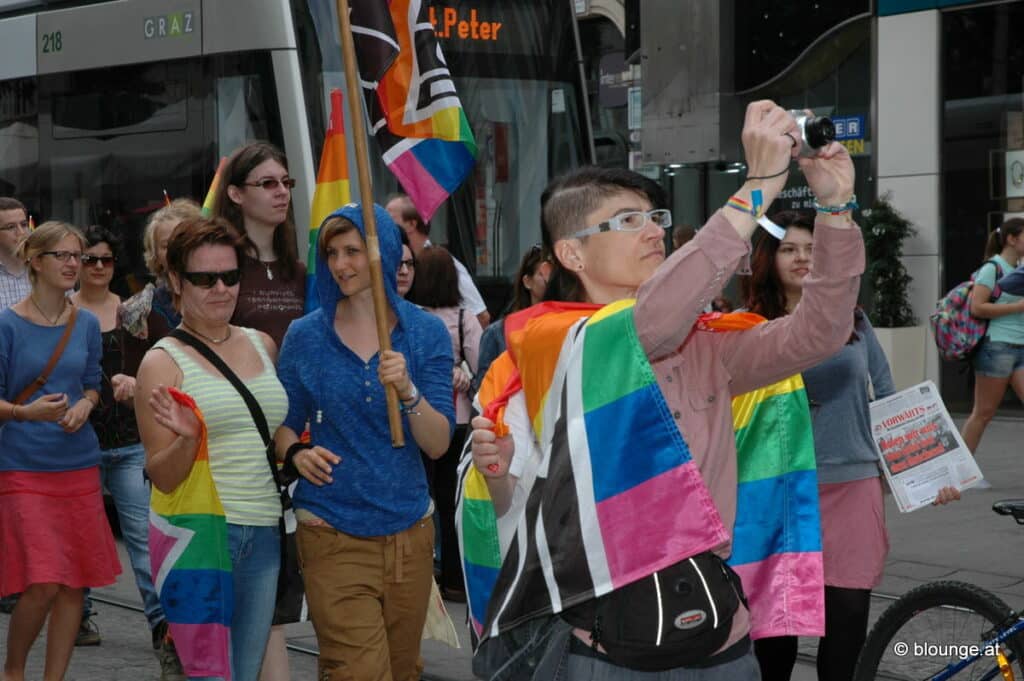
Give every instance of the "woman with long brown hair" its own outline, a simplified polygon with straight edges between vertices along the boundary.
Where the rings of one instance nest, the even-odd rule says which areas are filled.
[[[817,470],[825,585],[825,636],[820,639],[817,656],[818,678],[823,681],[849,681],[866,637],[871,590],[880,583],[889,546],[884,514],[883,489],[869,415],[869,383],[876,399],[896,392],[889,366],[868,319],[860,308],[853,311],[853,332],[838,353],[801,372],[811,409]],[[742,294],[749,310],[773,321],[791,316],[802,302],[805,283],[812,270],[815,223],[812,217],[793,210],[774,214],[771,219],[786,231],[781,239],[762,232],[751,257],[751,275],[742,280]],[[764,681],[788,681],[798,653],[796,635],[763,638],[753,642]],[[946,487],[935,501],[940,504],[960,497],[957,490]]]
[[[306,271],[299,259],[291,207],[291,193],[296,181],[289,175],[287,159],[283,152],[269,142],[251,142],[236,150],[229,158],[224,168],[222,181],[215,196],[213,214],[224,218],[242,233],[245,242],[244,257],[241,264],[243,277],[233,323],[261,330],[269,334],[279,347],[290,323],[304,313]]]

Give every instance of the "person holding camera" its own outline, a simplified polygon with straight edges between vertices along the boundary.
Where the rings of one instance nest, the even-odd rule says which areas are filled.
[[[556,259],[548,294],[577,304],[556,312],[563,317],[588,306],[590,319],[555,333],[543,315],[527,324],[521,348],[548,343],[558,356],[550,391],[539,407],[536,377],[545,371],[545,360],[529,350],[519,359],[523,399],[508,399],[503,417],[513,435],[495,431],[496,421],[483,415],[472,420],[472,462],[484,477],[496,516],[517,527],[511,542],[501,539],[505,553],[481,633],[479,657],[520,625],[549,616],[563,636],[552,636],[542,657],[564,663],[568,678],[641,679],[650,671],[672,672],[665,678],[754,679],[760,676],[749,638],[749,614],[741,601],[739,579],[722,562],[731,554],[737,490],[737,463],[730,398],[790,376],[835,353],[849,336],[864,258],[862,237],[852,220],[854,168],[846,149],[834,142],[798,162],[817,200],[818,253],[805,284],[804,303],[790,316],[742,330],[714,334],[694,325],[749,252],[756,221],[784,187],[791,160],[799,155],[801,131],[794,117],[771,101],[757,101],[747,108],[742,135],[749,179],[686,245],[665,260],[664,230],[671,226],[671,214],[653,203],[649,180],[629,171],[585,167],[553,182],[544,210],[545,239]],[[619,331],[595,338],[606,344],[593,350],[603,363],[625,362],[626,370],[586,377],[589,337],[611,321]],[[680,611],[690,595],[673,585],[702,584],[712,602],[706,609]],[[538,443],[523,422],[540,425]],[[559,522],[560,532],[544,531],[544,522]],[[646,480],[635,474],[639,469],[654,471]]]

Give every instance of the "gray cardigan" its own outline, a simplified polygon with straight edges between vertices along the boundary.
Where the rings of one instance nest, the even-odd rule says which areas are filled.
[[[819,484],[854,481],[880,475],[878,455],[872,439],[868,387],[869,377],[876,400],[894,393],[895,389],[889,365],[867,318],[858,309],[856,313],[853,339],[839,353],[803,373],[811,410]]]

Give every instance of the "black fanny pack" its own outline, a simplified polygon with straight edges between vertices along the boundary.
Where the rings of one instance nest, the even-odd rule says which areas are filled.
[[[563,612],[562,617],[574,626],[591,631],[594,645],[600,644],[614,664],[642,671],[658,671],[700,664],[724,645],[731,630],[732,620],[743,597],[739,577],[715,554],[706,552],[675,564],[638,581]]]

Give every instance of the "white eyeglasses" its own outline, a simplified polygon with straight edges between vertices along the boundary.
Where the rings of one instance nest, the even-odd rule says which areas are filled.
[[[649,220],[659,227],[666,229],[672,226],[671,210],[666,209],[656,209],[648,211],[629,211],[614,216],[608,220],[568,235],[566,238],[576,238],[609,231],[637,232],[643,229]]]

